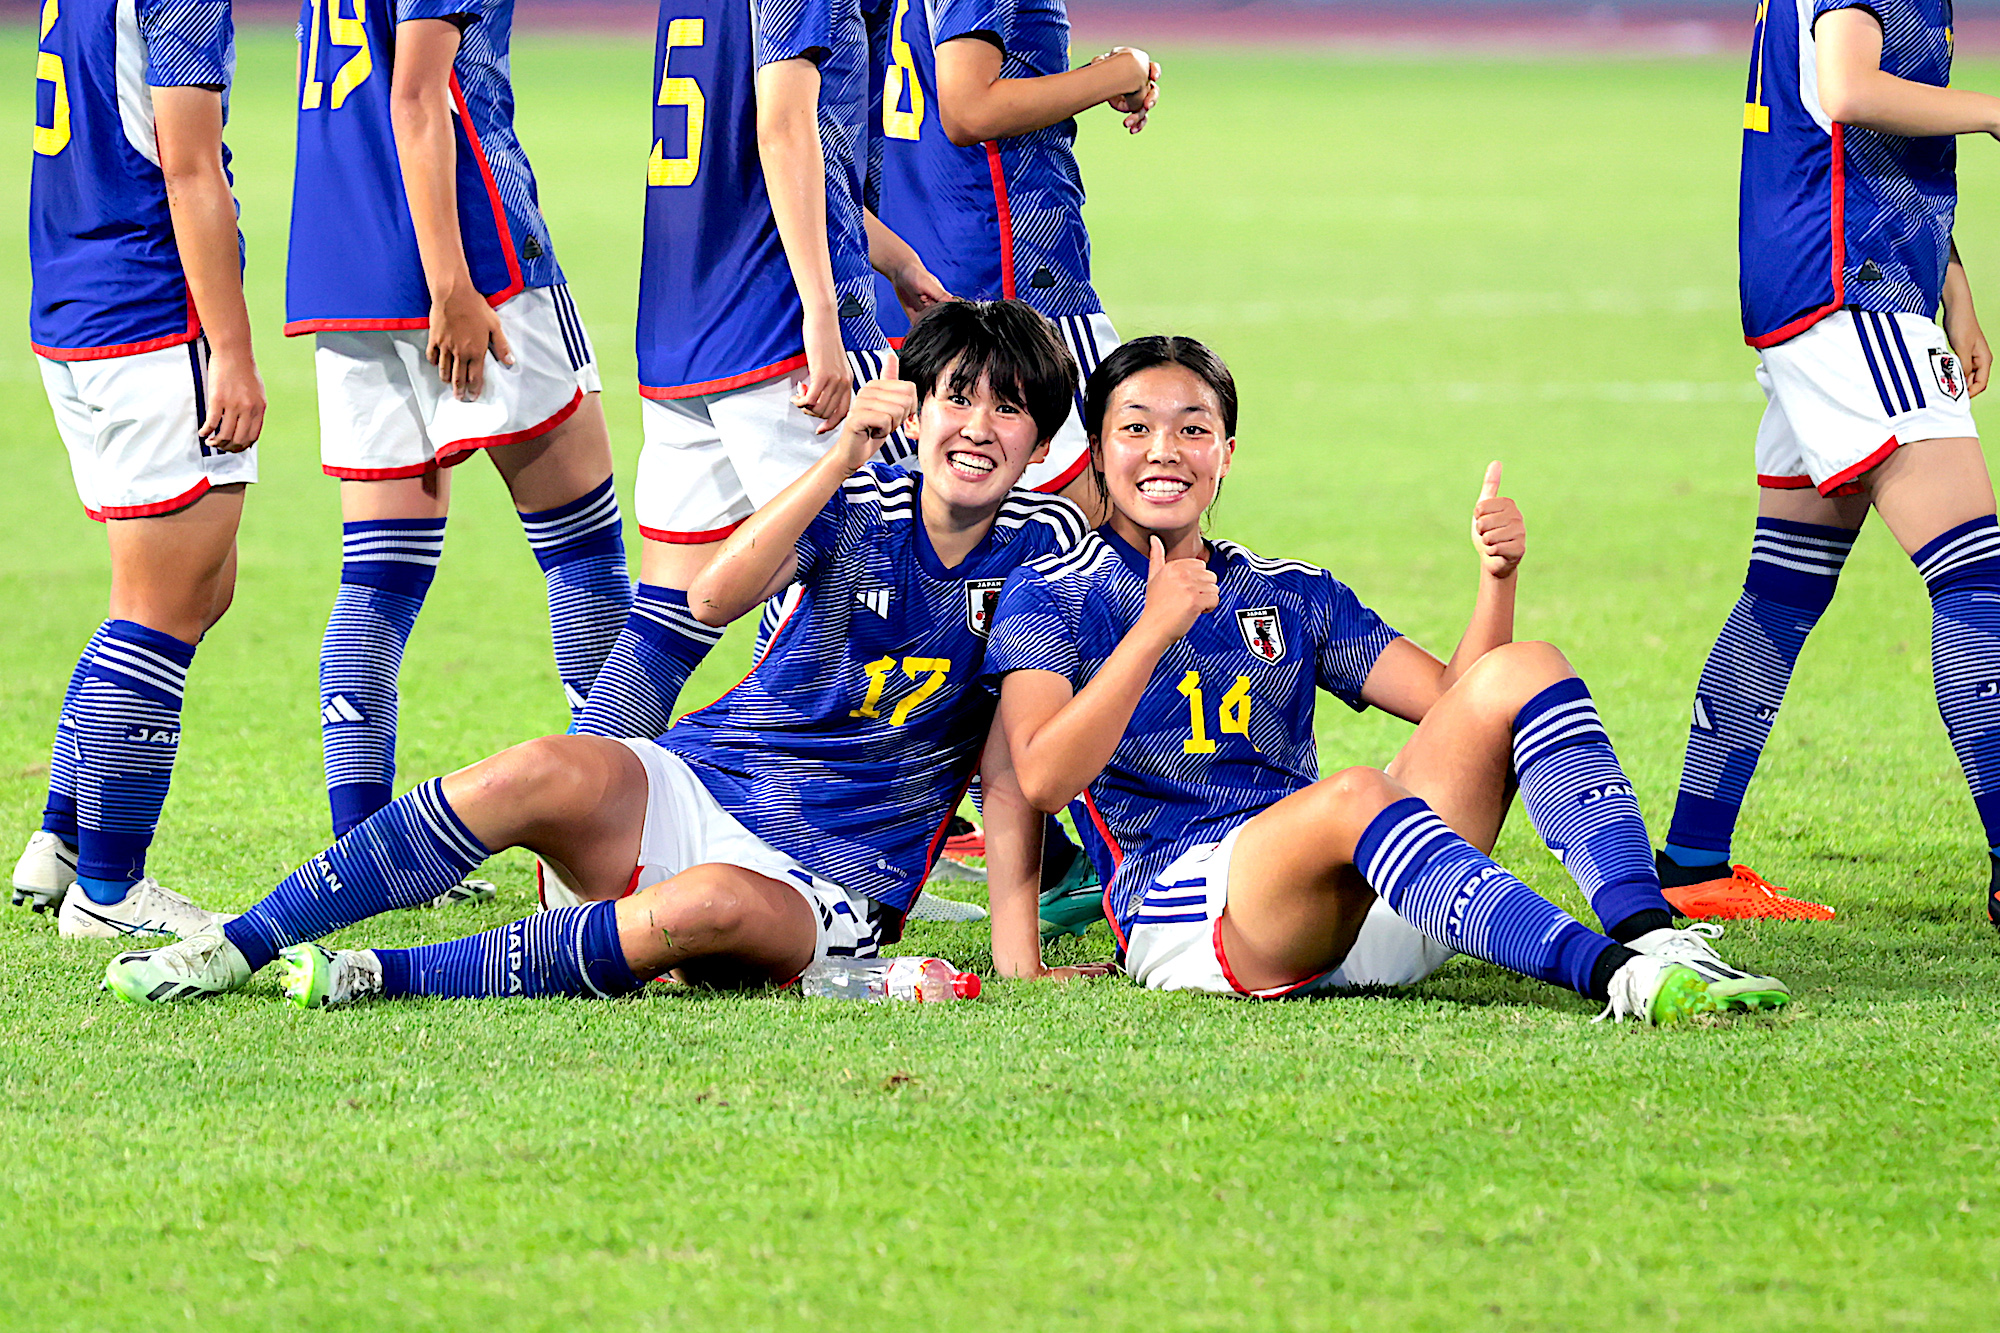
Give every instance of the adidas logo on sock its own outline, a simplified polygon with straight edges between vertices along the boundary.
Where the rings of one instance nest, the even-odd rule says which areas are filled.
[[[366,713],[346,696],[342,694],[335,694],[327,699],[322,706],[321,713],[324,725],[335,725],[364,722],[368,720]]]
[[[859,591],[854,594],[856,602],[868,608],[878,617],[886,620],[888,616],[892,590],[885,587]]]
[[[572,712],[580,711],[586,705],[587,697],[574,686],[568,682],[563,682],[563,687],[568,705]]]

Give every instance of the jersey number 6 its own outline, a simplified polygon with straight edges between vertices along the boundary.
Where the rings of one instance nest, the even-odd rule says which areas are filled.
[[[66,148],[71,138],[70,107],[63,62],[59,53],[39,51],[36,69],[37,83],[51,83],[53,90],[50,108],[50,125],[40,125],[38,116],[33,137],[33,149],[38,155],[55,156]],[[59,17],[58,0],[46,0],[41,13],[40,40],[45,40]]]
[[[902,32],[904,20],[909,12],[910,0],[896,0],[896,9],[891,29],[891,51],[893,63],[886,69],[883,98],[883,129],[886,137],[911,141],[918,140],[925,109],[925,98],[917,76],[912,51]],[[900,110],[907,89],[910,110]]]

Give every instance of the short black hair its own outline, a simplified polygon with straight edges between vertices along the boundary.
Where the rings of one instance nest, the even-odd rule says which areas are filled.
[[[1102,360],[1089,377],[1084,390],[1083,422],[1087,435],[1093,439],[1101,437],[1104,417],[1112,393],[1122,382],[1149,369],[1169,365],[1183,366],[1205,382],[1218,398],[1226,437],[1234,437],[1237,428],[1238,398],[1233,376],[1221,358],[1201,341],[1183,336],[1151,335],[1127,341]]]
[[[1036,423],[1039,442],[1051,441],[1072,412],[1079,376],[1077,364],[1053,323],[1024,302],[1009,299],[994,301],[950,301],[933,306],[913,324],[900,350],[901,377],[915,384],[920,404],[938,389],[939,377],[950,371],[949,392],[966,393],[984,379],[995,396],[1026,408]]]

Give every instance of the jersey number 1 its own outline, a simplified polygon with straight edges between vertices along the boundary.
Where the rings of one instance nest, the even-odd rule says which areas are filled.
[[[685,186],[693,183],[700,169],[701,145],[705,119],[705,99],[695,78],[671,76],[667,71],[675,48],[698,48],[704,43],[705,25],[702,17],[672,19],[668,26],[657,105],[662,107],[681,106],[686,111],[685,155],[666,156],[664,140],[656,140],[649,156],[647,186]]]
[[[1207,754],[1216,752],[1217,743],[1207,735],[1203,692],[1198,671],[1189,669],[1177,689],[1188,699],[1190,718],[1190,736],[1183,744],[1184,754]],[[1218,733],[1223,734],[1236,734],[1249,738],[1248,726],[1251,706],[1250,679],[1247,675],[1239,675],[1234,684],[1221,700],[1217,714]]]
[[[891,45],[892,63],[885,72],[883,103],[883,129],[886,137],[911,141],[918,140],[925,109],[925,98],[918,78],[910,45],[902,34],[903,23],[908,14],[911,0],[896,0],[897,5],[891,29]],[[900,110],[906,89],[910,110]]]
[[[54,156],[62,152],[71,140],[70,109],[63,61],[59,53],[40,51],[37,58],[36,75],[38,83],[48,82],[53,88],[49,126],[40,125],[38,117],[33,136],[34,151],[39,155]],[[58,0],[45,0],[41,16],[39,40],[45,40],[59,17]]]

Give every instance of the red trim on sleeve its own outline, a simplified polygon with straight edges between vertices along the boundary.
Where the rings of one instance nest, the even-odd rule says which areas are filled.
[[[656,529],[640,525],[641,536],[648,540],[677,545],[701,545],[723,540],[739,527],[744,520],[738,520],[720,528],[701,532],[692,532]]]
[[[807,365],[807,357],[802,353],[760,368],[720,379],[670,387],[640,386],[641,397],[657,400],[673,400],[703,396],[763,382]]]
[[[1830,497],[1838,493],[1849,483],[1887,459],[1899,446],[1898,438],[1891,436],[1886,442],[1857,463],[1818,483],[1817,488],[1821,495]]]
[[[1833,299],[1829,303],[1806,314],[1767,334],[1744,338],[1748,345],[1761,349],[1777,345],[1803,332],[1844,305],[1844,126],[1835,122],[1831,129],[1831,210]]]
[[[459,456],[471,451],[505,446],[537,438],[553,430],[564,422],[579,408],[585,396],[580,387],[565,406],[545,420],[522,430],[498,435],[449,441],[437,449],[440,466],[450,466],[459,460]]]
[[[457,75],[455,70],[450,79],[450,89],[460,117],[460,125],[471,148],[485,185],[510,279],[507,289],[487,296],[488,303],[496,307],[525,289],[525,283],[497,183],[476,130]]]
[[[1001,154],[997,142],[989,141],[985,144],[1000,236],[1000,250],[1002,297],[1010,299],[1016,298],[1016,279],[1014,262],[1010,204]]]
[[[86,508],[87,516],[96,521],[142,518],[173,512],[186,507],[200,498],[210,489],[211,483],[205,476],[187,491],[176,497],[155,503],[133,506],[106,506],[96,509]]]

